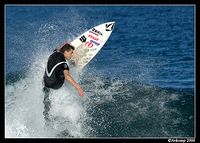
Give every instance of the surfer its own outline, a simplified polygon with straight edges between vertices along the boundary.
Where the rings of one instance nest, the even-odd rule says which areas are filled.
[[[51,119],[49,116],[49,111],[51,106],[51,102],[49,98],[50,89],[59,89],[63,84],[65,79],[78,90],[79,96],[82,97],[84,96],[84,92],[83,90],[74,80],[69,74],[69,67],[67,62],[66,59],[69,60],[72,58],[72,57],[74,53],[73,61],[74,66],[76,66],[78,59],[78,54],[75,52],[74,51],[74,47],[67,42],[61,45],[54,50],[54,53],[49,56],[43,79],[44,86],[43,91],[45,94],[43,102],[44,104],[44,110],[43,114],[46,121],[45,125],[50,123],[48,122],[52,120]]]
[[[78,90],[80,97],[82,97],[84,96],[84,92],[82,88],[77,84],[69,74],[69,67],[67,62],[66,59],[69,60],[72,58],[74,50],[74,47],[67,42],[63,44],[55,49],[53,54],[49,57],[47,65],[45,70],[44,79],[45,88],[59,89],[63,84],[65,79]],[[75,59],[74,64],[75,66],[77,61]],[[76,55],[78,54],[76,53],[75,53]],[[77,55],[76,58],[77,60]]]

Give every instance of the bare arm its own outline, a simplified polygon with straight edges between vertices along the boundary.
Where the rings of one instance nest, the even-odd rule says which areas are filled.
[[[84,96],[84,92],[82,88],[77,84],[69,74],[69,71],[68,70],[64,70],[63,72],[66,80],[72,85],[76,88],[77,88],[78,92],[81,98],[82,97]]]

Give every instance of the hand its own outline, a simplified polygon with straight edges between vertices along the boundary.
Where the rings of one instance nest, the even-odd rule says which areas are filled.
[[[84,96],[84,92],[82,88],[79,88],[78,91],[80,97],[83,97]]]
[[[66,42],[64,43],[66,44],[72,44],[68,41]]]
[[[73,53],[73,59],[75,62],[76,63],[75,66],[77,65],[79,59],[79,55],[75,50]]]

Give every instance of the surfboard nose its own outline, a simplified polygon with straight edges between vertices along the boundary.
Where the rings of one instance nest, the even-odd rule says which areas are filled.
[[[114,27],[115,23],[115,21],[111,22],[110,22],[106,24],[106,31],[112,31]]]

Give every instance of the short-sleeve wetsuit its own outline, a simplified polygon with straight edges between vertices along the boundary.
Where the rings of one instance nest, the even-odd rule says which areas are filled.
[[[48,62],[45,70],[44,77],[44,83],[47,88],[51,88],[56,89],[60,88],[63,85],[64,81],[64,75],[63,71],[65,70],[69,70],[69,67],[63,54],[58,52],[54,52],[53,54],[49,56]]]

